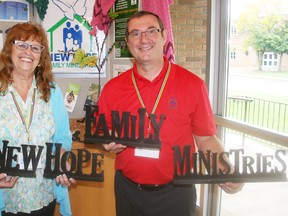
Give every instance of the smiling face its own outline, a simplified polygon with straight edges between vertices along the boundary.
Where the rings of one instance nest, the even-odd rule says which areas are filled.
[[[41,55],[41,53],[38,53],[32,52],[31,47],[29,44],[28,48],[26,50],[22,50],[18,48],[17,48],[16,44],[12,44],[12,51],[11,56],[13,67],[13,77],[17,76],[24,77],[33,77],[35,69],[39,63]],[[39,42],[31,40],[27,40],[26,43],[33,45],[41,45]]]
[[[149,64],[158,63],[162,61],[163,57],[163,49],[166,42],[167,34],[167,30],[154,31],[152,35],[146,32],[146,31],[154,29],[161,29],[158,21],[156,17],[148,14],[144,16],[131,19],[128,24],[128,35],[126,39],[129,50],[138,64]],[[140,32],[140,37],[133,37],[133,32]]]

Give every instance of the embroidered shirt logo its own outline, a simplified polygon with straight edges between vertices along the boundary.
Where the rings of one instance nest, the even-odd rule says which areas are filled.
[[[173,109],[178,109],[178,103],[175,97],[173,96],[172,95],[168,101],[168,108]]]

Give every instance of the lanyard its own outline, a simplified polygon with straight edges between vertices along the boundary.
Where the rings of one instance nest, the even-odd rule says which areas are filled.
[[[34,110],[36,98],[36,88],[34,88],[32,99],[33,100],[31,105],[30,112],[29,120],[28,125],[25,118],[23,114],[19,104],[16,99],[14,94],[12,91],[11,93],[13,100],[18,112],[24,126],[25,126],[26,132],[28,136],[28,142],[30,142],[30,140],[29,129],[32,122],[32,121]]]
[[[151,114],[155,114],[154,113],[156,110],[159,103],[165,87],[170,73],[171,68],[171,64],[169,61],[168,70],[167,68],[166,74],[164,78],[160,89],[158,93],[157,97],[155,101],[152,109]],[[137,94],[137,96],[142,106],[142,107],[146,109],[146,116],[149,118],[146,107],[143,100],[141,96],[141,94],[137,85],[134,74],[134,71],[132,71],[132,80],[135,90]],[[150,123],[149,125],[148,132],[150,129]]]

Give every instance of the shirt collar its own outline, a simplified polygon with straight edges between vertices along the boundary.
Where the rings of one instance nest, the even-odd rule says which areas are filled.
[[[167,71],[168,67],[168,61],[167,57],[163,56],[164,60],[164,65],[160,73],[152,82],[157,82],[159,80],[163,79]],[[139,74],[137,68],[136,63],[134,63],[133,66],[133,71],[136,79],[139,80],[139,79],[142,80],[147,80],[146,78]]]

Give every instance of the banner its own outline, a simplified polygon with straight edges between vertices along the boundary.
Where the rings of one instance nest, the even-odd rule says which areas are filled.
[[[51,59],[54,73],[73,74],[100,74],[95,66],[87,66],[81,69],[78,64],[71,64],[75,50],[82,48],[87,56],[94,55],[99,56],[99,49],[97,48],[104,38],[104,33],[98,30],[97,38],[98,42],[95,37],[90,34],[91,29],[90,23],[92,19],[94,1],[78,0],[63,1],[59,0],[54,0],[49,2],[47,13],[43,21],[43,25],[47,32],[51,55]],[[101,77],[106,77],[106,73],[105,70],[100,72]],[[105,45],[101,52],[105,54]]]
[[[115,3],[115,11],[118,15],[115,19],[115,58],[131,58],[132,56],[129,51],[125,41],[126,22],[134,13],[138,11],[138,4],[139,6],[138,0],[117,0]]]

